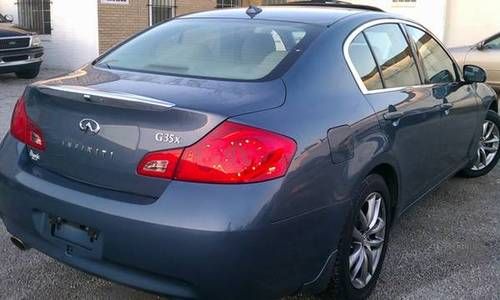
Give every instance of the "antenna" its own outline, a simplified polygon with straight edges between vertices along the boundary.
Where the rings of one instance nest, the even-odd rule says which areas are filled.
[[[254,5],[250,5],[246,12],[247,15],[252,19],[263,11],[262,9]]]

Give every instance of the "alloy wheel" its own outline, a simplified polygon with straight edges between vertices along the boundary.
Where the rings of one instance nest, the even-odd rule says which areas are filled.
[[[358,289],[364,288],[370,281],[373,277],[377,269],[383,250],[386,233],[386,211],[384,199],[380,193],[375,192],[368,195],[360,209],[357,222],[354,226],[349,258],[349,273],[352,285]]]
[[[479,142],[479,146],[477,152],[477,157],[475,162],[471,169],[474,171],[480,171],[488,167],[495,158],[499,149],[500,141],[500,134],[499,129],[493,121],[486,120],[483,125],[482,135]]]

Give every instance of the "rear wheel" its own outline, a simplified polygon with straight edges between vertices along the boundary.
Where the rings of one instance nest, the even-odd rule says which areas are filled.
[[[334,273],[328,290],[322,294],[322,298],[329,299],[333,297],[340,299],[363,299],[369,296],[375,286],[378,279],[385,256],[389,234],[390,216],[389,212],[390,194],[384,179],[379,175],[374,174],[367,177],[363,182],[357,203],[352,217],[344,232],[342,241],[339,246]]]
[[[36,78],[39,74],[40,70],[40,66],[35,66],[37,67],[32,67],[28,69],[20,71],[15,73],[18,78],[25,79],[31,79]]]
[[[489,111],[485,120],[482,126],[482,134],[479,142],[477,148],[475,160],[465,169],[461,171],[460,175],[471,178],[478,177],[488,174],[497,164],[500,157],[499,146],[500,148],[500,117],[495,111]]]

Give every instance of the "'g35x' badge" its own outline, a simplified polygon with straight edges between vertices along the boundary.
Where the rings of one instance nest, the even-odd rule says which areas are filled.
[[[161,142],[171,144],[180,144],[181,142],[181,137],[177,136],[173,134],[159,132],[155,134],[155,139],[157,142]]]

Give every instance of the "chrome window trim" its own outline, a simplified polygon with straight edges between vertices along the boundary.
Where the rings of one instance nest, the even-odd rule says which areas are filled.
[[[29,38],[29,44],[27,47],[17,48],[6,49],[0,50],[0,52],[3,51],[12,51],[26,49],[32,48],[33,38],[33,36],[29,35],[31,36],[22,36],[4,37],[0,37],[0,40],[17,39],[22,39]]]
[[[360,33],[369,28],[378,25],[384,24],[409,25],[417,28],[423,31],[428,34],[437,41],[440,46],[444,49],[446,49],[442,44],[431,32],[421,25],[414,22],[409,21],[395,18],[387,18],[385,19],[381,19],[370,21],[359,26],[353,31],[349,35],[345,41],[343,47],[344,57],[349,68],[358,86],[362,93],[366,95],[390,92],[399,91],[405,90],[411,88],[422,88],[434,86],[436,84],[422,84],[418,85],[401,87],[370,90],[367,89],[355,67],[349,54],[349,48],[352,42]],[[456,67],[456,62],[451,56],[450,58]],[[405,35],[405,34],[402,30],[402,34]],[[449,55],[447,51],[448,57]]]

